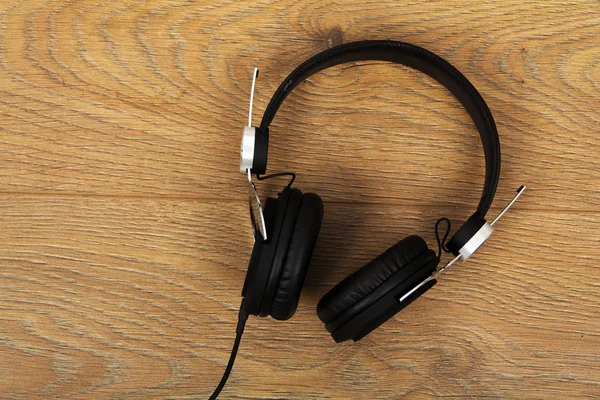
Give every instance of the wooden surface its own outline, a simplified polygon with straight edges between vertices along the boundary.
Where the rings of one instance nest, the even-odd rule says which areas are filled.
[[[403,67],[374,62],[344,65],[322,72],[297,89],[284,104],[271,129],[270,171],[292,170],[298,172],[297,187],[321,194],[326,205],[324,222],[297,314],[289,322],[250,318],[230,382],[221,398],[261,399],[580,398],[600,398],[600,136],[600,3],[596,1],[393,2],[389,1],[204,1],[2,0],[0,12],[0,399],[206,399],[220,378],[232,345],[240,293],[251,248],[244,179],[238,172],[239,141],[246,116],[252,68],[260,67],[255,113],[260,115],[280,81],[301,61],[333,44],[364,39],[396,39],[423,46],[449,60],[475,84],[494,113],[502,144],[502,176],[491,216],[496,215],[523,182],[530,190],[501,223],[491,241],[467,263],[457,266],[428,294],[359,343],[335,344],[315,315],[319,298],[334,284],[406,235],[420,234],[434,247],[433,223],[442,215],[460,223],[475,209],[483,179],[483,161],[477,133],[461,105],[429,78]],[[275,194],[282,182],[261,184],[261,194]]]

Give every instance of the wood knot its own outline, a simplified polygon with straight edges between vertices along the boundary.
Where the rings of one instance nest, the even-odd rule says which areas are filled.
[[[331,30],[327,37],[326,42],[327,48],[330,48],[343,44],[344,40],[343,34],[341,30],[337,29],[332,29],[334,30]]]

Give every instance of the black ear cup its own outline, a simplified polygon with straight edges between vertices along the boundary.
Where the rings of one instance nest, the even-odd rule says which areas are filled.
[[[249,264],[242,295],[246,300],[246,306],[249,314],[261,316],[271,315],[273,318],[283,320],[291,318],[297,307],[300,294],[319,232],[323,216],[323,202],[317,194],[302,194],[299,190],[286,187],[276,199],[268,198],[265,207],[265,219],[269,236],[266,242],[257,237]]]
[[[361,268],[347,277],[322,297],[317,306],[317,313],[322,322],[327,323],[374,291],[390,277],[401,269],[413,259],[427,250],[427,246],[424,240],[417,236],[409,236],[393,246]]]
[[[323,204],[321,199],[318,195],[310,193],[302,196],[300,207],[296,217],[291,237],[275,293],[271,305],[270,314],[274,319],[283,320],[291,318],[296,311],[301,291],[318,236],[323,217]]]
[[[390,248],[360,269],[349,276],[328,292],[320,301],[317,307],[317,314],[336,341],[351,339],[358,340],[384,322],[392,316],[403,307],[398,300],[402,293],[405,293],[434,271],[439,261],[433,251],[429,250],[424,240],[417,236],[409,236]]]

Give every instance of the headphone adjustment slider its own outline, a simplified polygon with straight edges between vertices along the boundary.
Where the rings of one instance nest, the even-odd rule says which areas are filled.
[[[244,127],[240,151],[241,160],[240,165],[240,172],[245,174],[247,170],[252,169],[254,161],[254,156],[256,144],[256,128],[252,126],[252,119],[253,101],[256,82],[258,75],[258,68],[254,68],[249,104],[248,125]]]

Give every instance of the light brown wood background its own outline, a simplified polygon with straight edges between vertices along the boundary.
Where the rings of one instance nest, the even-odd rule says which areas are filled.
[[[435,289],[359,343],[335,344],[315,315],[317,300],[334,284],[407,234],[420,234],[434,247],[433,223],[442,215],[460,224],[475,208],[483,178],[483,158],[474,126],[456,100],[428,77],[402,67],[373,62],[340,66],[314,76],[291,95],[271,126],[270,171],[292,170],[298,172],[297,187],[323,196],[325,219],[297,314],[288,322],[250,318],[230,382],[221,397],[247,399],[600,398],[600,188],[600,3],[596,1],[479,1],[399,2],[376,0],[346,1],[198,1],[2,0],[0,12],[0,399],[206,399],[220,378],[232,345],[240,293],[251,248],[244,177],[238,173],[239,142],[246,117],[252,69],[261,68],[256,93],[255,124],[280,81],[301,61],[333,44],[365,39],[397,39],[422,46],[449,60],[475,84],[494,113],[501,137],[503,169],[492,217],[503,207],[520,184],[527,183],[530,190],[500,224],[494,236],[468,263],[456,266]],[[263,194],[276,194],[282,181],[260,185]]]

